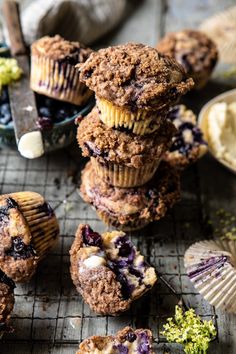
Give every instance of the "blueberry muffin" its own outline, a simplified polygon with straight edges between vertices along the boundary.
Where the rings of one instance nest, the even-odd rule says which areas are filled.
[[[72,280],[78,291],[82,296],[84,300],[90,307],[95,312],[105,315],[115,315],[127,310],[130,306],[132,301],[140,297],[153,286],[156,281],[156,274],[154,269],[145,262],[144,258],[124,233],[120,231],[114,231],[101,234],[95,232],[87,225],[79,225],[76,236],[70,251],[71,268],[70,269]]]
[[[174,60],[161,54],[155,49],[142,44],[128,43],[128,44],[105,48],[93,53],[85,63],[79,66],[81,81],[85,83],[89,88],[95,92],[101,120],[109,127],[117,128],[122,127],[127,128],[134,133],[142,135],[152,132],[160,126],[160,122],[164,119],[169,108],[174,103],[193,86],[193,81],[187,77],[182,67]]]
[[[177,105],[171,109],[168,115],[168,119],[173,122],[173,123],[177,129],[177,133],[172,139],[172,144],[169,150],[164,155],[164,160],[168,162],[172,166],[176,168],[183,169],[203,156],[207,151],[207,144],[203,138],[203,134],[201,130],[197,125],[196,117],[194,113],[185,106],[183,105]]]
[[[16,282],[21,282],[28,281],[34,274],[38,263],[56,243],[59,233],[58,223],[54,213],[50,206],[40,194],[32,192],[18,192],[7,195],[0,196],[0,269]]]
[[[154,354],[154,351],[152,349],[152,331],[145,329],[140,329],[134,330],[130,327],[126,327],[121,330],[114,336],[93,336],[86,339],[80,344],[79,349],[76,354],[102,353],[111,354]]]
[[[31,74],[30,81],[31,89],[36,92],[56,99],[72,103],[78,105],[84,105],[92,94],[80,80],[80,76],[78,72],[75,68],[76,63],[84,63],[91,53],[90,49],[86,48],[78,42],[71,42],[64,39],[58,35],[52,37],[46,36],[33,43],[31,47]]]
[[[7,332],[12,329],[9,326],[9,324],[10,316],[14,306],[14,291],[15,285],[13,281],[8,277],[0,270],[0,339],[4,333],[5,332]]]
[[[185,70],[189,77],[192,77],[195,83],[195,88],[199,89],[203,87],[207,82],[217,62],[218,58],[218,51],[216,46],[214,42],[205,34],[199,31],[195,30],[190,30],[186,29],[178,32],[169,33],[158,43],[157,48],[160,52],[174,59],[183,66]]]
[[[88,162],[82,173],[82,179],[80,191],[84,201],[90,204],[95,208],[98,215],[106,224],[111,225],[119,229],[127,231],[140,229],[148,224],[165,216],[166,212],[170,208],[179,200],[180,194],[180,188],[179,173],[166,162],[161,163],[157,173],[148,183],[143,186],[134,188],[120,188],[109,185],[97,177],[90,162]]]
[[[144,184],[152,178],[157,169],[163,155],[169,148],[171,144],[171,139],[176,131],[171,122],[165,122],[160,130],[150,136],[140,136],[120,131],[116,129],[109,129],[99,118],[98,111],[95,107],[92,112],[81,122],[78,128],[77,138],[84,156],[90,156],[92,164],[98,176],[111,185],[124,188],[139,186]]]

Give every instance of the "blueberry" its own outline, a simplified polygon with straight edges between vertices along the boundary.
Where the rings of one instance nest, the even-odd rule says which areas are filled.
[[[119,256],[124,257],[129,257],[133,252],[133,246],[129,240],[128,241],[127,237],[120,237],[115,241],[115,245],[119,250]]]
[[[90,246],[95,246],[101,248],[102,248],[102,239],[100,234],[96,232],[95,232],[87,225],[86,224],[82,231],[83,241],[85,245]]]
[[[175,120],[178,116],[179,110],[179,106],[174,106],[168,113],[167,118],[171,120],[171,121]]]
[[[41,117],[52,118],[52,114],[51,110],[47,107],[40,107],[39,110],[39,114]]]
[[[1,105],[0,108],[0,112],[2,116],[9,114],[11,114],[10,106],[9,103],[5,103]]]
[[[57,111],[56,110],[55,117],[55,118],[57,121],[61,121],[68,117],[68,113],[63,109],[62,108],[60,109]]]
[[[148,336],[144,333],[141,333],[139,336],[139,342],[138,346],[137,351],[138,354],[149,354],[150,352],[150,345]]]
[[[141,272],[133,267],[129,267],[129,271],[131,275],[133,275],[138,278],[143,278],[143,276]]]
[[[186,122],[182,123],[179,127],[179,131],[182,131],[187,129],[192,130],[194,128],[194,124],[190,122]]]
[[[137,337],[135,333],[131,332],[129,332],[126,336],[126,340],[132,343],[133,342],[135,341]]]
[[[116,344],[118,345],[114,345],[113,348],[117,354],[128,354],[129,352],[129,350],[125,345],[121,344]]]
[[[181,136],[176,136],[176,137],[171,146],[170,149],[171,152],[181,149],[184,145],[183,137]]]
[[[11,114],[7,114],[5,115],[0,117],[0,124],[7,125],[12,119]]]
[[[32,246],[33,245],[27,245],[23,242],[21,237],[17,236],[12,238],[12,246],[6,251],[6,255],[9,256],[14,257],[14,259],[26,259],[31,257],[35,255],[35,252]]]
[[[54,216],[54,212],[50,205],[46,202],[44,202],[44,203],[40,205],[37,207],[38,211],[38,212],[43,213],[50,217],[53,217]]]

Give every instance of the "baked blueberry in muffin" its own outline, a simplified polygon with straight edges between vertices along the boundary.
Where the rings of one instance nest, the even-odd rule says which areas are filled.
[[[98,111],[95,107],[91,113],[81,122],[78,128],[77,138],[84,156],[89,156],[95,171],[99,177],[109,184],[119,187],[133,187],[145,184],[149,180],[151,179],[158,167],[164,152],[167,151],[171,144],[171,139],[176,131],[173,124],[168,121],[163,123],[162,127],[151,135],[141,136],[131,134],[107,127],[99,118]]]
[[[199,31],[186,29],[178,32],[169,33],[158,43],[157,48],[160,52],[174,59],[183,66],[185,70],[189,77],[192,77],[195,83],[195,88],[199,89],[203,87],[209,79],[210,76],[217,62],[218,56],[218,51],[216,46],[214,42],[205,34]]]
[[[78,105],[82,105],[87,102],[92,93],[80,80],[80,76],[78,72],[75,68],[76,63],[84,63],[91,53],[91,49],[85,47],[78,42],[71,42],[62,38],[58,35],[52,37],[46,36],[41,38],[32,44],[31,49],[31,87],[33,91],[56,99],[68,102]]]
[[[105,354],[154,354],[154,351],[152,349],[152,332],[147,329],[140,329],[134,330],[130,327],[126,327],[121,330],[114,336],[93,336],[86,339],[80,344],[79,349],[76,354],[102,353]]]
[[[4,333],[10,330],[9,324],[10,316],[14,306],[14,291],[15,285],[13,281],[3,272],[0,269],[0,339]]]
[[[71,268],[70,269],[72,280],[78,291],[82,296],[84,300],[94,312],[114,315],[127,310],[130,306],[131,302],[141,296],[153,286],[156,281],[156,274],[154,269],[145,262],[144,258],[124,233],[120,231],[114,231],[101,234],[95,232],[87,225],[80,225],[76,233],[75,239],[70,251]]]
[[[169,164],[165,162],[161,162],[157,172],[151,180],[143,186],[132,188],[119,188],[108,184],[101,179],[96,175],[90,162],[88,162],[82,173],[82,179],[80,191],[84,201],[90,204],[95,208],[98,215],[106,224],[111,225],[122,230],[127,231],[140,229],[148,224],[165,216],[166,212],[179,200],[180,194],[180,186],[179,173],[175,168],[170,168]]]
[[[181,96],[191,89],[193,85],[192,79],[186,77],[186,74],[181,66],[174,60],[161,54],[155,49],[146,45],[134,43],[126,43],[128,44],[105,48],[93,53],[84,64],[79,65],[79,69],[81,74],[80,78],[89,88],[95,92],[101,120],[109,127],[117,128],[122,127],[127,128],[134,133],[141,135],[149,133],[157,129],[172,104],[176,103]]]
[[[203,134],[201,130],[197,125],[196,117],[194,113],[185,106],[183,105],[177,105],[171,109],[167,117],[174,124],[177,129],[177,133],[175,135],[172,139],[172,144],[169,150],[164,155],[164,160],[171,164],[173,167],[177,167],[181,169],[186,167],[200,158],[207,152],[207,144],[203,138]]]
[[[12,279],[17,282],[22,282],[27,281],[34,275],[38,263],[57,242],[59,234],[59,229],[56,217],[52,209],[42,196],[37,193],[31,192],[19,192],[0,196],[0,269],[8,275]]]

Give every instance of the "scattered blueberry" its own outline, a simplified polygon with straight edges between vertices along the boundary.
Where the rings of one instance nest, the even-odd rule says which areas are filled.
[[[40,107],[39,110],[39,116],[42,117],[52,118],[52,114],[51,110],[47,107]]]

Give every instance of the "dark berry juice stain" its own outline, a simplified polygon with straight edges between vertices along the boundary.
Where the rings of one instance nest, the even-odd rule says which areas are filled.
[[[3,283],[7,285],[13,290],[15,288],[15,284],[13,280],[8,277],[1,269],[0,271],[0,283]]]
[[[12,237],[12,246],[7,250],[5,252],[6,255],[9,256],[13,257],[15,260],[20,259],[26,259],[32,257],[36,255],[36,253],[32,245],[27,245],[23,242],[21,237],[17,236],[18,237]]]
[[[103,247],[102,238],[100,234],[96,232],[93,231],[89,226],[90,225],[85,225],[82,230],[83,243],[87,246],[93,246],[101,248]]]
[[[38,206],[38,208],[37,209],[40,214],[41,212],[46,214],[47,216],[52,217],[54,216],[54,212],[50,205],[46,202],[45,201],[42,205]]]

